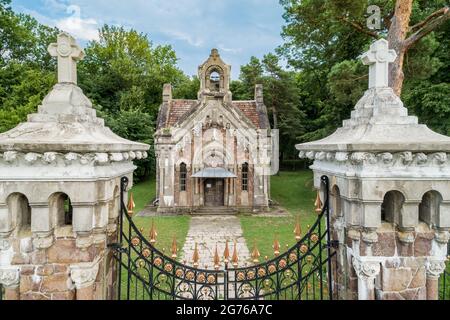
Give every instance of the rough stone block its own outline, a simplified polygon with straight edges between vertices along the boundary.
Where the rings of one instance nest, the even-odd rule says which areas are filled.
[[[394,256],[396,250],[396,246],[395,233],[393,232],[381,232],[383,233],[378,233],[378,242],[374,243],[372,247],[373,249],[373,255],[376,256],[385,256],[390,257]]]
[[[93,246],[86,249],[80,249],[76,248],[75,240],[58,240],[52,247],[48,249],[48,263],[67,263],[88,262],[92,261],[97,254],[97,249]]]
[[[409,288],[414,288],[425,287],[426,285],[426,272],[425,267],[420,267],[422,268],[419,268],[413,276],[413,277],[409,286]]]
[[[51,298],[51,296],[38,292],[29,292],[27,293],[21,294],[21,300],[50,300]]]
[[[48,264],[46,265],[37,267],[36,274],[40,276],[48,276],[53,274],[54,273],[54,269],[53,265],[48,265]]]
[[[29,275],[25,275],[27,276],[22,276],[20,280],[20,284],[19,289],[20,287],[20,293],[26,293],[32,291],[39,291],[42,281],[41,277]]]
[[[72,289],[72,284],[71,280],[68,275],[60,274],[56,274],[58,275],[53,275],[44,277],[42,282],[41,291],[47,293],[62,292],[67,291]]]
[[[407,289],[411,281],[412,277],[412,273],[410,268],[383,268],[381,276],[382,276],[382,291],[401,291]]]
[[[429,256],[431,252],[432,242],[433,237],[434,239],[434,234],[432,233],[417,233],[417,235],[414,244],[414,256],[418,257],[419,256]]]
[[[69,291],[52,293],[51,295],[51,299],[54,300],[74,300],[75,298],[75,290],[71,290]]]
[[[38,265],[42,265],[46,263],[47,262],[47,258],[45,250],[35,250],[31,255],[31,264]]]
[[[11,264],[14,265],[19,265],[28,264],[30,263],[30,259],[28,255],[23,254],[19,253],[15,253],[11,261]]]
[[[35,267],[33,266],[22,266],[21,269],[21,274],[22,276],[26,275],[30,275],[34,274],[35,270]]]

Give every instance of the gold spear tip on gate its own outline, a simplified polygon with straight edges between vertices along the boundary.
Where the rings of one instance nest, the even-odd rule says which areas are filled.
[[[157,234],[158,236],[154,223],[153,219],[152,221],[152,225],[150,231],[149,238],[150,236],[150,242],[151,244],[155,244],[156,242]]]
[[[220,266],[220,257],[218,253],[218,248],[217,244],[216,244],[214,256],[214,268],[215,270],[219,270]]]
[[[172,255],[171,257],[175,259],[176,257],[177,259],[177,245],[176,236],[173,237],[173,238],[171,250]]]
[[[251,256],[252,258],[253,263],[257,264],[258,262],[259,264],[259,259],[261,255],[257,247],[257,244],[255,240],[254,245]]]
[[[295,238],[297,242],[301,240],[301,229],[299,216],[297,216],[296,221],[294,232],[295,236]]]
[[[318,189],[317,192],[317,193],[314,205],[315,207],[315,212],[317,213],[321,213],[322,211],[322,206],[323,206],[322,202],[320,198],[320,193]]]
[[[225,264],[228,264],[230,259],[230,252],[228,244],[228,240],[226,240],[225,248],[224,250],[223,257],[224,255],[224,260]]]
[[[237,243],[235,239],[234,241],[234,246],[232,258],[232,265],[235,267],[239,266],[238,265],[238,259],[239,261],[237,250]]]
[[[199,265],[199,260],[200,256],[199,258],[198,245],[196,241],[193,255],[193,264],[194,268],[197,268]]]
[[[130,217],[133,215],[134,209],[136,206],[135,202],[134,201],[133,194],[134,193],[130,192],[130,196],[127,206],[127,212]]]
[[[274,255],[277,256],[280,254],[280,244],[278,240],[278,236],[276,234],[275,237],[273,247],[274,251]]]

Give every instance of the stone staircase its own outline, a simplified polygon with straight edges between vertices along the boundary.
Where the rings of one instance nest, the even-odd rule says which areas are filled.
[[[202,207],[194,209],[192,213],[194,215],[234,215],[238,213],[238,210],[234,208],[222,206],[218,207]]]

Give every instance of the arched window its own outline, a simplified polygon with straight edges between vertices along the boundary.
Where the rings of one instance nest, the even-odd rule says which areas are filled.
[[[219,72],[215,71],[213,71],[210,75],[210,90],[214,92],[219,92],[220,90],[220,77],[221,79]]]
[[[384,197],[383,202],[381,206],[381,220],[387,222],[398,224],[399,222],[405,199],[404,195],[398,191],[388,191]]]
[[[70,198],[67,194],[63,193],[56,193],[50,197],[49,203],[50,209],[52,216],[55,221],[56,226],[60,227],[68,225],[72,225],[73,215],[73,208],[72,203]]]
[[[180,191],[186,191],[186,187],[187,173],[187,167],[185,163],[181,163],[180,166]]]
[[[248,178],[249,168],[248,163],[244,163],[242,166],[242,190],[244,191],[248,191]]]
[[[7,203],[9,211],[11,212],[11,216],[15,217],[16,221],[16,226],[19,231],[26,230],[31,230],[31,208],[28,200],[26,196],[20,193],[15,193],[10,195],[7,199]]]
[[[339,188],[336,184],[332,189],[331,193],[332,197],[332,209],[335,216],[342,216],[342,202],[340,193],[340,189]]]
[[[419,220],[431,226],[435,225],[437,223],[440,212],[440,205],[442,201],[442,197],[440,193],[436,191],[428,191],[422,196],[422,201],[419,205]]]

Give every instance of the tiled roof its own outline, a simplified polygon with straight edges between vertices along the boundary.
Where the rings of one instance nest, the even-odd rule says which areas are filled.
[[[173,126],[180,118],[192,108],[196,106],[198,102],[195,100],[172,100],[170,105],[167,125],[169,126]]]
[[[176,124],[183,116],[189,112],[198,105],[198,100],[172,100],[168,106],[167,111],[168,111],[167,119],[166,117],[165,112],[159,115],[163,117],[162,122],[163,123],[159,123],[159,126],[172,126]],[[260,117],[257,110],[257,106],[256,101],[233,101],[232,106],[238,109],[258,128],[260,127]],[[160,113],[163,111],[163,107],[160,111]]]
[[[246,117],[258,128],[260,127],[259,119],[259,115],[257,111],[256,101],[233,101],[232,103],[234,107],[236,107],[241,110]]]

